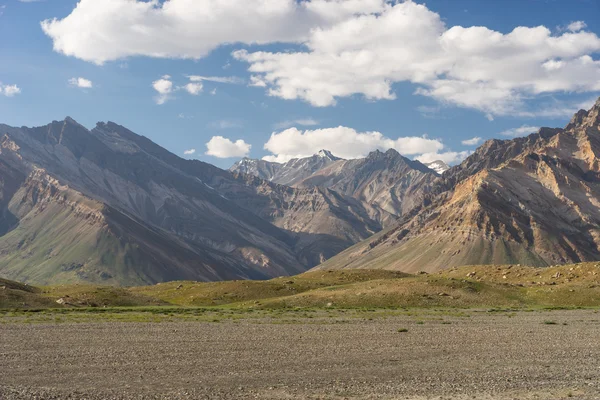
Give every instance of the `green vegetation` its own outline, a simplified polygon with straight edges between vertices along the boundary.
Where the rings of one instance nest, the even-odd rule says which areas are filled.
[[[0,309],[36,309],[55,308],[100,313],[102,309],[118,309],[117,316],[127,312],[140,312],[154,317],[159,314],[188,315],[208,315],[206,310],[213,310],[216,314],[210,315],[209,321],[221,321],[229,310],[254,312],[260,310],[336,310],[353,309],[357,310],[398,309],[463,309],[482,308],[500,312],[529,308],[567,308],[600,306],[600,264],[585,263],[547,268],[490,265],[455,268],[438,273],[410,275],[398,272],[379,270],[358,270],[314,271],[291,277],[283,277],[266,281],[184,282],[173,282],[141,287],[124,288],[89,285],[60,285],[48,287],[35,287],[0,279]]]

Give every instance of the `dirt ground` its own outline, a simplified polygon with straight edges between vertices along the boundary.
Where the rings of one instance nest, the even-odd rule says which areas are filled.
[[[467,316],[440,316],[432,318],[409,315],[368,318],[364,317],[304,318],[290,320],[246,319],[216,322],[187,322],[13,323],[0,323],[0,399],[234,399],[510,399],[600,399],[600,314],[593,310],[531,312],[467,312]]]

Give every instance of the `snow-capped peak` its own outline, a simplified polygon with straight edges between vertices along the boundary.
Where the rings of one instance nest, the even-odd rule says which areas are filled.
[[[318,157],[325,158],[332,160],[336,160],[337,159],[330,151],[326,150],[322,149],[324,150],[321,150],[316,154]]]
[[[441,175],[441,174],[451,168],[445,163],[446,162],[439,160],[437,160],[430,163],[425,163],[426,166],[430,169],[436,172]]]

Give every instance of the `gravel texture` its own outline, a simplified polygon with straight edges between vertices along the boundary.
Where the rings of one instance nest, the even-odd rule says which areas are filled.
[[[290,324],[267,319],[218,322],[122,323],[118,322],[42,324],[0,323],[0,399],[230,399],[234,398],[287,399],[556,399],[566,398],[600,399],[600,314],[592,310],[567,311],[501,313],[469,312],[469,317],[443,317],[418,323],[418,316],[397,316],[385,318],[302,319]]]

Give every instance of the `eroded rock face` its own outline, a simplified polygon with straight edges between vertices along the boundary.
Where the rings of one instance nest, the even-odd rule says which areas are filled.
[[[441,181],[435,184],[429,199],[431,204],[406,215],[397,226],[374,237],[350,249],[324,264],[324,268],[335,267],[387,268],[413,272],[419,270],[433,271],[459,265],[517,263],[540,266],[600,259],[600,179],[598,157],[600,150],[600,100],[590,111],[579,111],[565,129],[544,128],[528,137],[501,141],[496,140],[488,141],[460,165],[449,170]]]

